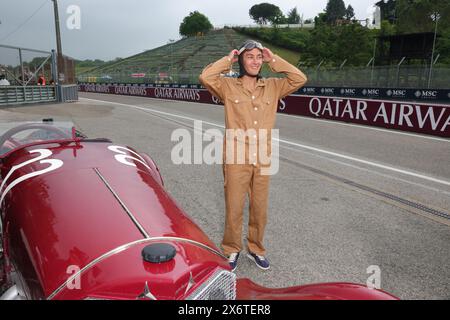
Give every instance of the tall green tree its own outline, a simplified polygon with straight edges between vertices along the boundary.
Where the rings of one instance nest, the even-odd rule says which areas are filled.
[[[265,25],[269,22],[275,23],[279,23],[284,17],[279,7],[275,5],[268,3],[261,3],[255,5],[250,8],[249,13],[250,17],[258,24]]]
[[[287,17],[287,21],[285,21],[289,24],[299,24],[300,22],[300,16],[298,12],[296,7],[293,7],[288,13]]]
[[[213,29],[213,25],[210,22],[208,18],[204,15],[197,11],[194,11],[184,18],[179,28],[179,33],[183,36],[193,36],[199,33],[205,33]]]
[[[336,20],[343,19],[346,14],[346,9],[345,4],[343,0],[328,0],[328,2],[325,10],[327,23],[332,25],[336,24]]]
[[[277,26],[275,25],[283,24],[287,23],[287,19],[286,18],[282,12],[281,10],[274,14],[276,15],[272,17],[268,20],[270,21],[272,25]]]
[[[352,6],[350,5],[348,5],[348,6],[345,13],[345,19],[348,20],[352,20],[355,16],[354,10]]]
[[[332,26],[325,24],[318,24],[311,32],[306,45],[307,50],[303,54],[303,60],[312,65],[317,65],[320,61],[325,60],[325,65],[330,66],[339,66],[347,58],[347,65],[365,65],[371,58],[373,50],[374,31],[371,30],[358,24],[351,24],[339,26]]]
[[[315,26],[326,24],[327,24],[327,17],[325,12],[321,12],[314,18],[314,22]]]

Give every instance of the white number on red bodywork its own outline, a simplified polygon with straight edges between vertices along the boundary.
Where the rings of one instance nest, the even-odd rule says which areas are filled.
[[[151,169],[142,157],[137,153],[125,147],[119,146],[109,146],[108,149],[113,152],[118,154],[115,155],[115,159],[119,162],[126,165],[136,167],[135,163],[134,163],[129,160],[133,160],[138,162],[142,164],[147,168],[151,171]],[[137,157],[135,157],[126,153],[128,152],[136,156]]]
[[[53,171],[59,168],[63,165],[63,161],[56,159],[45,159],[52,155],[51,151],[47,149],[38,149],[29,151],[30,154],[39,153],[38,157],[34,158],[13,166],[6,176],[1,185],[0,188],[1,195],[0,200],[0,207],[4,198],[9,191],[14,187],[21,182],[31,178],[37,176]],[[48,163],[50,166],[44,169],[32,172],[24,175],[14,180],[7,186],[5,190],[2,190],[6,184],[8,180],[15,171],[34,162],[38,162],[42,164]]]

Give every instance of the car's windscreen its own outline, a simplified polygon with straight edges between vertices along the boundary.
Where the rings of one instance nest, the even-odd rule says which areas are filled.
[[[60,121],[58,122],[0,122],[0,157],[7,153],[24,145],[36,142],[55,140],[66,140],[72,138],[73,123],[68,121]]]

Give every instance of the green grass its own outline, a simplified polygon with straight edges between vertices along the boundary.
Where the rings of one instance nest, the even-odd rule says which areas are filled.
[[[153,81],[158,73],[162,72],[166,72],[173,76],[175,82],[179,80],[178,76],[197,81],[198,76],[205,66],[215,61],[228,54],[232,49],[237,48],[249,37],[239,33],[231,29],[223,29],[210,32],[202,37],[194,37],[184,38],[172,44],[168,44],[118,61],[112,61],[93,69],[80,67],[76,69],[76,74],[84,76],[96,76],[109,75],[113,77],[113,81],[129,82],[138,81]],[[262,44],[292,64],[297,65],[300,56],[298,52],[280,47],[262,40]],[[130,78],[131,73],[139,73],[147,73],[148,80]],[[269,70],[266,65],[263,70],[266,75]],[[237,65],[233,68],[237,70]]]
[[[274,53],[278,55],[290,63],[296,66],[299,61],[300,57],[300,53],[295,51],[279,47],[271,44],[264,41],[260,41],[263,45],[263,46],[268,48]]]

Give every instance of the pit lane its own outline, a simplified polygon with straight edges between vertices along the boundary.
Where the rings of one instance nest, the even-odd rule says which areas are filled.
[[[378,265],[381,271],[381,288],[404,299],[450,299],[450,272],[447,267],[450,256],[450,236],[448,219],[444,216],[450,212],[450,141],[446,139],[292,116],[278,115],[277,126],[280,130],[280,172],[272,178],[270,197],[269,218],[266,234],[266,245],[272,269],[263,273],[243,255],[240,260],[237,272],[238,277],[247,277],[260,284],[270,287],[280,287],[311,283],[343,281],[365,283],[371,274],[366,272],[369,266]],[[220,165],[174,165],[171,161],[171,132],[182,127],[192,131],[193,119],[203,120],[204,130],[223,126],[223,107],[217,106],[143,98],[82,93],[79,102],[71,104],[28,106],[0,109],[0,117],[13,120],[35,120],[43,118],[70,119],[89,137],[107,137],[118,143],[131,146],[152,156],[159,166],[167,189],[218,246],[221,240],[224,210],[222,169]],[[433,211],[444,214],[436,215]]]

